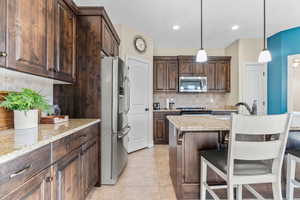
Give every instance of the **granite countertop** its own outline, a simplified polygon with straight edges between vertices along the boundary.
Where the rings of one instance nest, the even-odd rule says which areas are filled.
[[[162,109],[158,110],[153,110],[153,112],[181,112],[181,110],[177,109]]]
[[[195,132],[200,131],[198,132],[205,131],[228,131],[230,130],[231,120],[230,122],[231,118],[230,115],[214,115],[210,116],[167,116],[167,118],[175,127],[177,129],[182,132]],[[292,131],[300,131],[300,127],[298,126],[293,126],[289,129]]]
[[[101,121],[98,119],[70,119],[68,122],[56,124],[41,124],[38,128],[22,130],[17,130],[11,129],[3,131],[0,131],[0,164],[8,161],[22,155],[46,145],[51,143],[62,138],[72,134],[80,130],[88,127]]]
[[[222,107],[208,107],[204,110],[220,111],[238,111],[238,108],[234,106],[224,106]],[[181,110],[179,109],[167,109],[163,108],[159,110],[152,110],[155,112],[181,112]]]

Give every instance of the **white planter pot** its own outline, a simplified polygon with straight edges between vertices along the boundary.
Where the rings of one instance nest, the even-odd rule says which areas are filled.
[[[14,113],[14,125],[15,129],[25,129],[38,127],[38,110],[20,111],[15,110]]]

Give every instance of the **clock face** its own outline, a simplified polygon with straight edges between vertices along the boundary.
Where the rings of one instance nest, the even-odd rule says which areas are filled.
[[[135,42],[134,42],[136,50],[141,53],[144,53],[146,51],[147,47],[146,41],[141,37],[139,36],[135,38]]]

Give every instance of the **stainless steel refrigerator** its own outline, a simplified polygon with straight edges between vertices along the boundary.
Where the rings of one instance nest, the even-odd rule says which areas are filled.
[[[128,135],[130,128],[127,115],[130,108],[130,83],[128,73],[129,68],[119,57],[107,57],[102,59],[101,72],[101,145],[101,174],[102,184],[106,184],[110,185],[116,183],[119,177],[126,166],[128,159],[127,147],[128,143]]]

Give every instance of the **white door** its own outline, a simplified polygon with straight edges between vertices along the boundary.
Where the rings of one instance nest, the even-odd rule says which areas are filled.
[[[131,129],[129,136],[129,140],[128,151],[129,153],[146,147],[148,146],[149,124],[149,79],[149,63],[128,57],[127,64],[129,67],[130,91],[130,110],[128,116]]]
[[[267,72],[267,68],[266,65],[260,64],[247,64],[246,67],[245,71],[244,98],[243,98],[246,103],[251,106],[253,105],[254,101],[257,101],[258,115],[263,115],[267,113],[267,84],[267,80],[266,76]]]

